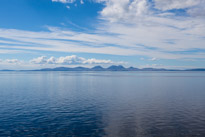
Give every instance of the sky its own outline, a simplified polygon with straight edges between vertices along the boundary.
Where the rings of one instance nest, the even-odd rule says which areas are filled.
[[[0,69],[22,69],[51,68],[63,66],[67,67],[82,66],[91,67],[99,65],[106,67],[113,65],[122,65],[126,67],[131,67],[146,68],[150,67],[157,68],[183,69],[190,68],[205,68],[205,0],[0,0]]]

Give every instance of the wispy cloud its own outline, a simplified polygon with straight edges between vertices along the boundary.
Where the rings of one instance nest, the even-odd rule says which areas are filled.
[[[76,1],[74,0],[52,0],[52,2],[56,2],[67,3],[72,3]]]
[[[7,63],[18,64],[22,62],[22,61],[17,60],[19,59],[6,59],[5,62]]]
[[[205,58],[205,20],[203,16],[198,17],[196,14],[201,13],[202,15],[204,8],[199,8],[205,4],[203,0],[195,0],[197,1],[189,0],[154,0],[151,2],[147,0],[97,0],[94,2],[101,2],[105,7],[99,13],[99,18],[102,19],[100,25],[99,23],[95,30],[87,32],[84,31],[80,32],[69,30],[66,28],[48,27],[48,31],[40,31],[38,32],[14,29],[0,29],[0,53],[5,53],[17,51],[16,49],[23,51],[23,50],[40,51],[53,51],[75,53],[92,53],[116,55],[124,55],[128,56],[139,55],[146,56],[147,58],[168,59],[186,59]],[[182,8],[187,15],[182,16],[178,16],[177,13],[169,10],[177,10]],[[71,3],[76,2],[73,0],[53,0],[53,2]]]
[[[156,61],[158,59],[154,57],[148,60],[152,61]]]
[[[8,49],[1,49],[2,47],[5,48],[9,48],[6,46],[0,46],[0,54],[13,54],[26,53],[27,52],[28,54],[28,52],[24,50],[20,50]]]
[[[145,65],[140,65],[139,68],[153,68],[168,69],[177,69],[181,70],[186,69],[192,69],[197,67],[194,66],[189,66],[191,65],[187,66],[180,66],[170,65],[156,64],[147,64]]]
[[[198,5],[204,1],[200,0],[154,0],[155,4],[155,8],[159,9],[160,10],[165,11],[175,9],[180,9],[191,8]]]
[[[30,50],[51,51],[70,52],[92,53],[96,53],[118,55],[141,55],[151,57],[170,59],[191,58],[205,58],[204,52],[200,52],[200,49],[205,49],[204,45],[205,41],[202,37],[204,32],[202,32],[204,25],[202,24],[189,29],[181,30],[177,29],[173,27],[167,27],[156,22],[157,25],[146,26],[142,25],[141,26],[135,25],[130,26],[117,23],[108,23],[103,27],[99,27],[98,30],[91,34],[84,32],[78,32],[67,30],[60,28],[56,28],[48,27],[49,31],[42,32],[36,32],[20,30],[12,29],[0,29],[0,37],[6,39],[4,41],[4,45],[0,44],[0,52],[6,50],[1,48],[7,48],[7,50],[12,50],[16,49],[23,50]],[[184,54],[177,54],[176,51],[191,51],[194,49],[199,49],[199,52],[188,55]],[[171,44],[163,42],[168,39],[176,39],[175,44]],[[11,45],[6,47],[6,44]],[[169,20],[163,19],[165,21]]]

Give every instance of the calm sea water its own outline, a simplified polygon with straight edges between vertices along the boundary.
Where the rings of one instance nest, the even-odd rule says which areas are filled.
[[[56,136],[59,137],[142,137],[205,137],[205,72],[0,72],[0,136],[25,137],[23,136],[48,137]]]

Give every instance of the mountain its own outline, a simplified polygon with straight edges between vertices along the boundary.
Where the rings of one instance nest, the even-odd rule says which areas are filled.
[[[140,69],[132,67],[127,68],[128,71],[139,71]]]
[[[93,71],[105,71],[106,69],[100,66],[96,66],[90,69]]]
[[[109,67],[105,70],[112,71],[126,71],[128,70],[121,65],[117,66],[115,65],[113,65]]]
[[[80,67],[76,67],[71,69],[73,71],[89,71],[90,69],[91,68]]]

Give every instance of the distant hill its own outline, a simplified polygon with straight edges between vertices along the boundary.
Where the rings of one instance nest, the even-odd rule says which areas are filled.
[[[188,69],[185,71],[205,71],[205,68],[199,68],[197,69]]]
[[[112,71],[127,71],[129,69],[127,69],[121,65],[117,66],[113,65],[109,67],[105,70]]]
[[[104,68],[101,66],[96,66],[91,68],[81,67],[76,67],[72,68],[64,67],[48,68],[39,69],[35,70],[19,70],[22,71],[205,71],[205,68],[191,69],[180,70],[172,69],[156,68],[143,68],[141,69],[133,67],[125,68],[124,66],[120,65],[112,65],[112,66],[105,68]],[[1,71],[16,71],[14,70],[0,70]]]
[[[96,66],[90,69],[93,71],[105,71],[106,69],[100,66]]]
[[[36,70],[33,71],[86,71],[90,70],[90,68],[80,67],[71,68],[63,67],[59,67],[55,68],[48,68]]]
[[[13,71],[15,70],[3,69],[5,70],[0,70],[1,71]]]

